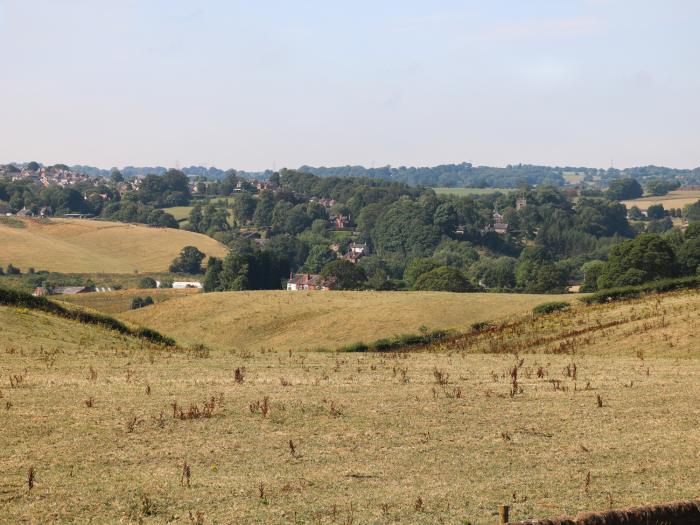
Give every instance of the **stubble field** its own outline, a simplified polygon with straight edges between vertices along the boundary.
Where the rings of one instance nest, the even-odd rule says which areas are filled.
[[[0,307],[0,367],[2,412],[0,501],[2,522],[247,523],[494,523],[497,504],[510,503],[513,519],[687,498],[700,494],[700,438],[698,434],[700,375],[697,343],[700,295],[686,292],[622,303],[576,309],[537,319],[526,317],[431,348],[409,353],[362,354],[304,351],[222,349],[169,351],[90,327],[23,310]],[[28,489],[29,468],[34,468],[33,489]]]

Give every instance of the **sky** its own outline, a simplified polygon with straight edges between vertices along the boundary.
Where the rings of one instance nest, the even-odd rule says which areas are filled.
[[[88,164],[100,167],[200,165],[252,170],[310,165],[423,166],[466,161],[481,165],[501,166],[518,163],[619,168],[651,164],[688,168],[700,166],[700,5],[697,0],[287,0],[0,0],[0,162],[35,160],[44,163]]]

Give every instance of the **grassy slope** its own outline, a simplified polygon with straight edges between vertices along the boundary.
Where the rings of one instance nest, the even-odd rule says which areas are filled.
[[[156,304],[173,299],[201,293],[200,289],[133,289],[104,293],[90,293],[52,297],[54,299],[89,308],[112,315],[130,311],[131,302],[134,297],[146,297],[150,296]]]
[[[179,230],[150,227],[125,223],[74,219],[53,219],[49,222],[27,219],[23,229],[0,224],[0,265],[11,263],[23,269],[30,267],[61,272],[101,272],[124,273],[165,271],[183,246],[194,245],[206,254],[221,256],[228,252],[224,246],[207,236]]]
[[[644,197],[632,200],[620,201],[629,208],[636,206],[645,211],[650,205],[657,204],[663,204],[665,209],[678,208],[682,208],[688,204],[692,204],[700,200],[700,191],[694,190],[690,191],[673,191],[666,195],[654,197]]]
[[[431,329],[467,329],[472,323],[522,313],[541,303],[554,299],[572,300],[571,296],[557,296],[510,294],[459,294],[428,292],[319,292],[257,291],[204,294],[171,301],[125,314],[124,318],[153,328],[186,342],[200,341],[217,348],[254,349],[260,348],[291,349],[322,347],[333,348],[359,341],[370,342],[388,335],[417,332],[423,324]]]
[[[216,350],[206,360],[186,354],[143,350],[129,339],[41,315],[0,307],[0,377],[24,373],[24,387],[12,389],[3,378],[1,419],[8,432],[0,432],[1,522],[95,521],[100,522],[189,523],[188,514],[201,512],[206,523],[372,522],[437,523],[493,523],[498,503],[511,503],[513,519],[687,498],[698,495],[700,435],[695,425],[700,417],[700,350],[696,345],[700,318],[700,294],[686,292],[620,304],[595,306],[520,325],[508,337],[534,340],[540,334],[559,339],[525,347],[518,377],[523,392],[511,397],[510,368],[517,362],[513,354],[483,353],[503,342],[498,338],[409,354],[342,354],[310,352],[235,352]],[[212,419],[173,420],[171,402],[187,405],[223,395]],[[251,412],[248,405],[269,395],[271,408],[267,417]],[[573,336],[577,341],[569,354],[546,353]],[[28,467],[36,468],[37,483],[30,493],[25,486]],[[191,487],[181,485],[182,462],[191,465]],[[435,369],[449,374],[448,385],[435,384]],[[564,372],[573,362],[578,366],[576,382]],[[233,371],[245,367],[245,381],[236,383]],[[576,337],[566,333],[576,327],[589,330]],[[619,320],[618,326],[604,328],[609,320]],[[603,398],[604,406],[598,409],[595,396]],[[290,454],[289,441],[294,442],[296,455]],[[136,417],[132,432],[126,423]],[[91,381],[90,366],[98,375]],[[93,397],[92,409],[84,402]]]

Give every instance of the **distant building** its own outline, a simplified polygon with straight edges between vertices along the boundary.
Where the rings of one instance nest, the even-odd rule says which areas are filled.
[[[329,290],[330,288],[327,282],[325,282],[321,276],[316,274],[306,274],[303,273],[299,274],[290,274],[290,278],[287,284],[287,290],[290,291],[313,290]]]
[[[172,288],[177,289],[185,289],[189,288],[202,289],[203,287],[201,282],[195,281],[173,281],[172,284]],[[156,288],[162,288],[162,282],[156,279]]]
[[[518,211],[526,207],[527,205],[527,200],[525,197],[521,197],[516,199],[516,211]]]
[[[492,223],[491,230],[498,234],[503,234],[507,233],[508,229],[508,223],[504,222],[504,218],[502,214],[500,214],[496,208],[492,215]]]
[[[49,295],[70,295],[86,293],[92,292],[94,290],[90,287],[84,286],[66,286],[62,287],[55,287]]]

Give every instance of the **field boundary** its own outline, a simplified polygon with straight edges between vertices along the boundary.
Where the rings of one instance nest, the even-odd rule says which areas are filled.
[[[175,340],[149,328],[142,327],[138,328],[133,328],[110,316],[98,313],[89,312],[76,307],[67,308],[44,297],[36,297],[26,292],[0,287],[0,305],[12,306],[41,311],[85,324],[92,324],[116,331],[122,334],[146,340],[153,343],[171,347],[176,346]]]
[[[508,523],[507,525],[639,525],[662,524],[685,525],[697,525],[700,521],[700,499],[681,501],[667,504],[633,507],[628,509],[599,512],[581,512],[575,518],[565,517],[559,517],[548,519],[534,519]]]

